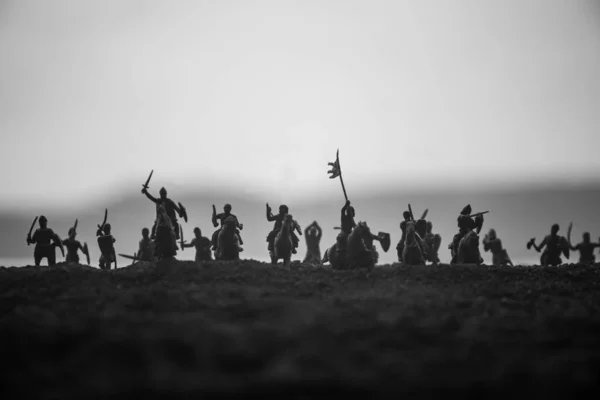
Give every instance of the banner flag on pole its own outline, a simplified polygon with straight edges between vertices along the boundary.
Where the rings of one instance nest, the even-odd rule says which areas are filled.
[[[330,174],[330,179],[332,179],[336,178],[341,175],[341,169],[339,159],[339,148],[336,153],[336,158],[335,162],[331,162],[327,164],[333,168],[327,172]]]

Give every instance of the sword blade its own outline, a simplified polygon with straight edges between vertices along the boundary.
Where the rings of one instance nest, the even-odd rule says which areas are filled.
[[[31,235],[31,231],[32,232],[35,225],[38,219],[38,217],[36,216],[33,221],[30,228],[29,232],[29,236]]]
[[[132,260],[136,260],[136,257],[135,256],[131,256],[126,254],[123,254],[119,253],[118,255],[124,258],[130,259]]]
[[[73,228],[76,232],[76,230],[78,223],[78,219],[76,219],[74,224]]]
[[[149,183],[151,179],[153,174],[153,170],[151,170],[151,174],[150,172],[148,179],[147,177],[147,180],[143,186],[143,187],[147,189],[149,187]]]
[[[107,219],[107,209],[106,207],[103,221],[101,225],[98,225],[99,230],[100,229],[103,229],[106,223]]]

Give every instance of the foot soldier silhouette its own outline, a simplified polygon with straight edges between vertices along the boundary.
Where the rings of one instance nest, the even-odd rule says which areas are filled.
[[[400,222],[400,227],[402,234],[401,233],[401,238],[397,245],[396,249],[397,249],[398,260],[401,264],[403,261],[403,257],[402,255],[405,244],[406,236],[406,225],[408,221],[411,221],[411,215],[409,211],[405,211],[404,210],[403,215],[404,220]]]
[[[79,250],[81,250],[83,254],[87,256],[89,265],[89,254],[88,250],[87,245],[83,246],[76,238],[76,227],[71,227],[68,232],[68,238],[62,242],[67,249],[66,261],[69,263],[79,263],[80,259],[78,253]]]
[[[27,236],[27,244],[36,244],[34,251],[34,261],[36,266],[40,265],[42,259],[46,258],[49,266],[55,265],[56,263],[55,247],[59,247],[64,257],[64,250],[62,242],[58,235],[53,232],[53,230],[47,227],[47,218],[43,215],[39,217],[39,227],[31,237],[31,231],[35,225],[36,220],[38,220],[38,217],[35,218]]]
[[[111,263],[115,263],[115,270],[117,267],[116,255],[115,253],[114,244],[116,240],[111,234],[111,225],[108,223],[106,223],[98,229],[96,234],[98,237],[98,242],[101,254],[99,260],[99,265],[100,269],[107,270],[111,270]]]
[[[428,251],[428,255],[427,256],[428,260],[434,264],[440,263],[439,254],[438,256],[439,249],[441,245],[441,236],[438,234],[432,234],[432,222],[427,221],[426,226],[426,233],[424,239],[425,244]]]
[[[464,207],[457,218],[457,224],[459,231],[453,238],[453,240],[448,247],[451,251],[452,258],[450,264],[455,264],[463,260],[458,260],[459,244],[464,237],[472,231],[478,235],[481,231],[484,219],[482,213],[474,214],[477,216],[471,216],[471,207],[469,204]],[[476,246],[473,250],[478,253],[478,238],[477,236]],[[483,259],[479,256],[479,260],[474,261],[477,262],[482,263]]]
[[[310,263],[320,265],[321,263],[320,241],[322,236],[322,230],[316,221],[313,221],[304,231],[305,238],[307,249],[306,255],[303,261],[305,263]]]
[[[149,194],[148,190],[144,187],[141,192],[146,195],[146,197],[156,204],[157,208],[157,215],[158,213],[158,205],[163,204],[165,208],[167,214],[171,220],[173,225],[176,240],[179,240],[179,233],[180,231],[176,213],[187,222],[187,214],[185,209],[180,202],[178,206],[174,201],[167,197],[167,190],[163,187],[159,190],[160,197],[158,199]],[[152,229],[151,238],[154,238],[156,234],[156,219]]]
[[[196,227],[193,232],[195,236],[190,243],[182,243],[182,248],[189,248],[194,247],[196,251],[195,256],[195,262],[206,261],[212,260],[211,241],[206,237],[202,236],[200,228]]]
[[[350,200],[347,200],[345,204],[341,210],[341,229],[340,233],[336,236],[337,248],[337,254],[345,254],[346,250],[347,239],[349,235],[352,231],[357,225],[354,219],[355,215],[355,209],[351,205]]]
[[[537,252],[542,252],[540,259],[541,266],[557,266],[562,264],[561,254],[564,254],[567,259],[569,259],[570,250],[568,242],[566,238],[557,234],[560,228],[558,224],[553,224],[551,228],[551,233],[545,237],[538,247],[535,243],[535,238],[532,238],[527,244],[527,249],[531,249],[532,246]],[[545,251],[541,251],[545,246]]]
[[[514,266],[506,250],[502,246],[502,241],[498,238],[494,229],[490,229],[488,233],[484,236],[483,243],[484,251],[490,251],[492,254],[492,261],[493,265],[498,266],[505,266],[507,265]]]
[[[145,227],[142,230],[142,238],[139,242],[138,252],[136,256],[137,260],[141,261],[150,262],[154,261],[154,249],[153,242],[149,235],[149,229]]]
[[[275,222],[273,229],[268,235],[266,239],[268,243],[268,251],[271,252],[273,251],[274,241],[277,234],[280,230],[284,219],[287,214],[289,214],[289,208],[285,205],[280,205],[279,212],[276,216],[272,214],[272,210],[268,203],[266,205],[266,217],[269,222]],[[299,243],[299,239],[293,230],[291,234],[292,238],[293,246],[292,253],[295,254],[297,253],[297,248]],[[296,226],[295,225],[295,230],[298,230],[299,234],[301,235],[300,227],[296,221],[294,221]]]
[[[596,248],[600,247],[600,243],[595,243],[591,242],[590,236],[590,232],[583,232],[583,242],[580,243],[574,246],[571,244],[570,235],[572,227],[572,223],[569,227],[567,238],[570,250],[574,251],[576,250],[580,252],[580,256],[579,261],[580,264],[591,264],[595,263],[595,257],[594,252]]]
[[[237,218],[234,214],[231,214],[232,206],[229,204],[225,204],[223,208],[224,212],[217,215],[215,205],[211,206],[213,207],[212,223],[215,228],[219,226],[218,221],[220,221],[221,225],[213,234],[211,240],[212,250],[217,250],[217,244],[218,236],[223,226],[224,221],[230,216],[234,218],[236,222],[236,236],[238,243],[238,248],[240,252],[244,250],[242,249],[243,242],[239,231],[243,229],[243,224],[240,224]]]

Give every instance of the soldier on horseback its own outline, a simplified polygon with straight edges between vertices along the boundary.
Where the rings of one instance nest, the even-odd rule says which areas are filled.
[[[340,233],[336,236],[337,248],[338,253],[345,253],[346,249],[346,244],[348,236],[357,225],[354,219],[355,215],[355,209],[351,205],[351,203],[348,199],[345,204],[341,210],[341,229]]]
[[[285,216],[289,214],[289,208],[285,205],[280,205],[279,212],[276,216],[272,214],[272,210],[268,203],[266,205],[266,217],[269,222],[275,222],[273,229],[268,235],[266,239],[268,243],[268,250],[269,252],[273,251],[274,241],[277,234],[280,230]],[[299,239],[295,233],[296,229],[301,236],[302,234],[301,228],[298,223],[294,221],[295,225],[295,229],[291,233],[293,245],[292,253],[295,254],[297,253],[297,248],[299,243]]]
[[[232,217],[235,221],[236,228],[235,232],[238,244],[238,249],[240,252],[244,250],[241,246],[243,242],[240,235],[240,232],[243,228],[243,224],[240,224],[236,216],[231,213],[232,207],[230,204],[224,204],[224,212],[217,214],[215,206],[213,204],[213,208],[212,223],[215,228],[219,226],[217,221],[221,221],[221,226],[213,234],[211,240],[212,250],[216,250],[217,246],[218,236],[222,229],[225,221],[228,217]]]
[[[404,220],[400,222],[400,227],[402,234],[401,233],[401,238],[397,245],[396,249],[397,249],[398,260],[399,262],[403,262],[402,256],[404,245],[405,247],[406,233],[406,228],[407,222],[411,220],[411,215],[409,211],[405,211],[404,210],[403,215]]]
[[[451,251],[452,258],[450,264],[456,264],[457,262],[458,250],[461,239],[470,232],[475,230],[478,235],[483,225],[484,218],[481,213],[474,217],[470,215],[472,210],[469,204],[464,207],[457,219],[457,223],[459,231],[453,238],[453,240],[448,247]]]
[[[159,190],[160,197],[158,199],[149,194],[147,187],[144,187],[141,192],[146,195],[148,199],[155,203],[157,207],[157,214],[158,212],[158,206],[162,204],[165,208],[166,212],[172,223],[175,236],[176,240],[180,239],[179,238],[179,225],[177,219],[176,213],[185,220],[187,220],[187,216],[186,211],[181,205],[181,203],[177,204],[174,201],[167,197],[167,190],[163,187]],[[156,234],[156,220],[152,228],[152,232],[151,237],[154,238]]]

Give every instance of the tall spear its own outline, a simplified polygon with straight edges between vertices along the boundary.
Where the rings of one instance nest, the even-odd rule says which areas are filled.
[[[333,168],[326,173],[330,174],[330,179],[333,179],[339,177],[343,191],[346,201],[348,201],[348,198],[344,184],[342,176],[342,173],[339,158],[339,149],[337,149],[335,162],[330,162],[327,164]]]

